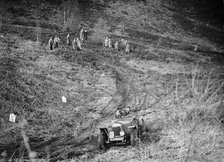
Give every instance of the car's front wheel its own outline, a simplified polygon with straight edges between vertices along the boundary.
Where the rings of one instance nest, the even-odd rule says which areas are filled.
[[[105,149],[106,147],[106,143],[105,136],[103,132],[100,132],[98,136],[98,145],[99,149]]]
[[[133,146],[133,148],[136,144],[137,131],[138,130],[134,129],[132,130],[131,131],[130,138],[131,146]]]

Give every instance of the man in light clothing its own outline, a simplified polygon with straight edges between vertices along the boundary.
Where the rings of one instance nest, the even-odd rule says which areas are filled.
[[[130,46],[128,42],[125,47],[125,52],[128,53],[130,52]]]
[[[83,48],[82,47],[82,43],[78,37],[76,41],[77,45],[77,50],[82,50]]]
[[[110,38],[108,40],[108,47],[111,48],[112,48],[112,42]]]
[[[76,39],[75,37],[72,43],[72,46],[75,51],[77,50],[77,44]]]
[[[55,36],[53,44],[53,48],[58,48],[59,47],[60,39],[58,36]]]
[[[68,34],[66,38],[67,47],[68,46],[70,45],[70,38],[69,40],[70,35]]]
[[[84,30],[85,29],[81,28],[80,33],[80,41],[83,42],[84,40]]]
[[[109,41],[108,37],[105,37],[104,44],[105,47],[108,47],[108,39]]]
[[[119,42],[117,40],[114,45],[115,50],[119,50]]]

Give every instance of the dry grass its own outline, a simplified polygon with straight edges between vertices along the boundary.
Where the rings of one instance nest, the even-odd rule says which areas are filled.
[[[109,150],[105,153],[101,155],[100,154],[95,157],[93,161],[96,162],[110,162],[115,161],[120,162],[131,161],[131,160],[136,158],[136,149],[134,148],[129,147],[127,148],[113,148]]]
[[[4,131],[1,134],[1,144],[4,145],[8,155],[13,154],[13,159],[18,156],[18,151],[16,148],[21,137],[25,137],[25,135],[29,137],[29,142],[32,148],[37,148],[46,145],[47,141],[57,141],[57,138],[64,137],[60,140],[58,140],[58,145],[63,145],[64,141],[66,144],[66,139],[72,142],[72,138],[76,138],[87,128],[86,135],[87,137],[89,134],[88,128],[93,124],[90,122],[101,116],[96,115],[102,111],[99,109],[95,116],[91,115],[90,111],[93,111],[93,105],[103,93],[101,89],[94,85],[98,84],[100,87],[102,83],[97,82],[101,73],[93,73],[91,69],[80,66],[77,62],[68,63],[64,60],[63,55],[59,57],[52,55],[61,52],[56,50],[51,53],[46,51],[39,45],[33,42],[20,39],[15,37],[14,44],[17,48],[10,47],[12,51],[7,57],[3,56],[0,58],[2,62],[1,67],[1,85],[0,83],[1,89],[0,95],[1,105],[5,109],[0,109],[1,113],[1,127]],[[28,124],[24,129],[22,135],[16,126],[9,129],[14,124],[7,122],[8,116],[12,111],[17,115],[16,122],[20,122],[22,118],[26,119]],[[51,155],[60,156],[60,151],[65,152],[59,149],[56,151],[51,151]],[[37,151],[38,155],[46,155],[45,151],[41,149]],[[62,103],[61,97],[66,95],[67,103]],[[11,149],[7,149],[10,144],[12,145]],[[26,158],[28,154],[24,154],[24,158]],[[51,147],[51,142],[47,145]],[[13,147],[12,141],[15,142]],[[65,155],[69,154],[69,150]],[[12,152],[15,151],[15,155]]]

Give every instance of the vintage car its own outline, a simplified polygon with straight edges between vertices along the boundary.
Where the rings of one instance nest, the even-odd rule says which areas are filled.
[[[138,138],[142,138],[141,137],[144,131],[144,122],[143,118],[137,119],[139,118],[133,117],[122,117],[124,118],[114,119],[112,122],[109,126],[104,127],[100,127],[100,132],[98,136],[98,145],[100,149],[104,149],[105,148],[111,144],[131,144],[131,146],[135,146],[137,137]]]

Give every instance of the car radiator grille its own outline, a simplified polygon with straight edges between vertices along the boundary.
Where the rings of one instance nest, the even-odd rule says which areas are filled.
[[[113,127],[112,129],[114,133],[114,136],[120,136],[120,134],[121,128],[119,127]]]

